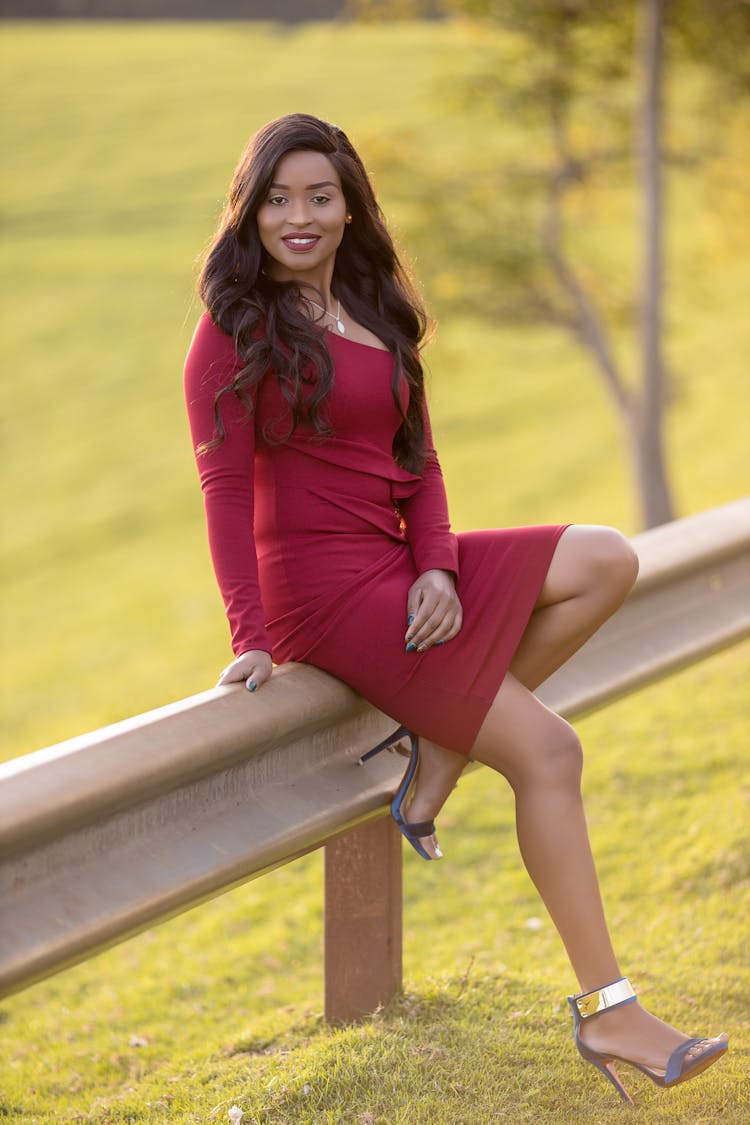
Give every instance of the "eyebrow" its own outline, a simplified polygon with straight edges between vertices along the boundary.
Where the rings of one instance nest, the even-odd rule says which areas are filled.
[[[306,186],[305,190],[311,190],[326,187],[331,187],[338,188],[338,185],[331,181],[321,181],[323,182],[314,183]],[[289,185],[279,184],[281,183],[272,183],[269,188],[269,190],[273,189],[290,190]]]

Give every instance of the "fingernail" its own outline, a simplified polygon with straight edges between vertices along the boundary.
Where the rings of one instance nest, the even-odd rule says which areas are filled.
[[[415,650],[416,646],[413,642],[410,642],[406,647],[406,652],[410,652]]]
[[[435,646],[442,645],[446,643],[445,639],[442,639],[437,642],[435,642]]]
[[[420,645],[417,650],[418,652],[422,652],[426,651],[429,646],[425,643]]]
[[[257,687],[256,683],[252,680],[249,680],[246,685],[248,691],[253,692],[255,691]]]
[[[414,620],[414,616],[412,613],[408,618],[408,622],[406,623],[411,624]]]

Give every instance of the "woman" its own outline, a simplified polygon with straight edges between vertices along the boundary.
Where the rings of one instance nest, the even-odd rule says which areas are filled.
[[[268,124],[251,140],[236,170],[224,212],[200,274],[200,290],[205,306],[186,361],[185,384],[191,430],[204,495],[213,562],[231,626],[235,657],[218,683],[245,682],[250,692],[263,688],[275,662],[310,662],[341,678],[413,734],[410,763],[391,810],[403,834],[426,860],[441,857],[433,822],[470,756],[506,776],[515,793],[518,835],[524,862],[566,946],[581,992],[570,999],[577,1047],[629,1101],[612,1060],[627,1061],[664,1087],[692,1078],[726,1051],[727,1037],[691,1040],[642,1009],[618,965],[607,930],[581,802],[581,747],[571,727],[539,702],[532,691],[581,646],[625,599],[636,577],[637,559],[624,537],[610,528],[542,526],[452,535],[425,403],[419,349],[427,328],[423,309],[397,258],[363,165],[341,130],[308,115],[293,114]]]

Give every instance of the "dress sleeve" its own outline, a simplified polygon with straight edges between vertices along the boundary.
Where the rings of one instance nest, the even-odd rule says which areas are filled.
[[[425,437],[427,454],[421,484],[414,494],[400,502],[400,510],[406,524],[406,533],[417,569],[421,573],[430,569],[441,569],[453,572],[455,576],[459,576],[458,545],[456,537],[451,531],[444,482],[438,457],[434,447],[428,408],[424,403]]]
[[[211,558],[231,629],[233,651],[236,656],[252,649],[271,651],[260,594],[254,532],[254,468],[255,434],[254,417],[234,394],[229,393],[220,398],[219,409],[225,435],[222,443],[207,452],[198,452],[200,445],[213,439],[217,434],[214,407],[217,392],[228,385],[242,365],[231,339],[213,323],[208,313],[204,313],[198,324],[185,362],[184,385],[189,423],[204,500]]]

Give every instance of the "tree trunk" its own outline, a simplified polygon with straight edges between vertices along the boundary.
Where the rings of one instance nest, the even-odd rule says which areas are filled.
[[[640,115],[640,167],[645,244],[641,288],[641,347],[642,381],[635,453],[637,483],[641,504],[643,526],[650,527],[670,521],[674,516],[663,451],[663,422],[665,398],[665,375],[662,351],[663,222],[661,142],[662,115],[661,98],[663,58],[663,30],[667,0],[641,0],[639,49],[642,96]]]
[[[661,112],[662,37],[666,0],[642,0],[637,69],[641,92],[639,142],[644,260],[640,292],[641,379],[637,388],[630,389],[622,373],[603,322],[566,254],[563,235],[565,194],[572,182],[571,170],[576,166],[569,140],[566,99],[556,98],[547,105],[556,158],[556,167],[548,183],[547,202],[540,225],[541,244],[556,280],[570,302],[571,315],[567,323],[591,354],[616,406],[625,440],[642,527],[651,527],[674,519],[663,452],[664,372],[661,351],[662,315],[662,259]],[[566,42],[564,34],[556,44],[555,62],[562,82],[569,62],[565,49]]]

